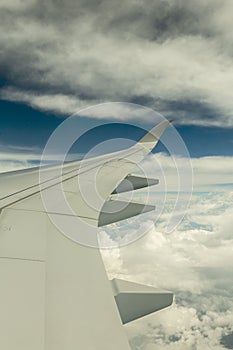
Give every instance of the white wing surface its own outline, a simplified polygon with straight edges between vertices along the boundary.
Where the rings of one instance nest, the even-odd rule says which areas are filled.
[[[92,350],[130,350],[122,324],[163,307],[166,303],[162,303],[160,307],[149,306],[147,301],[145,310],[129,311],[132,316],[122,318],[122,297],[114,295],[111,284],[108,280],[98,248],[93,248],[97,242],[97,238],[92,228],[109,224],[153,209],[153,206],[139,203],[126,203],[112,199],[111,194],[117,191],[121,192],[155,184],[157,180],[140,179],[130,174],[134,167],[154,148],[169,122],[163,122],[153,129],[134,146],[126,150],[78,162],[66,163],[61,170],[59,166],[43,168],[40,173],[38,168],[0,174],[0,305],[0,349],[9,350],[75,350],[79,349]],[[59,229],[60,225],[67,228],[68,232]],[[83,242],[88,241],[90,245],[80,244],[75,241]],[[67,197],[65,206],[63,196]],[[130,179],[132,186],[127,187]],[[127,183],[120,184],[127,179]]]

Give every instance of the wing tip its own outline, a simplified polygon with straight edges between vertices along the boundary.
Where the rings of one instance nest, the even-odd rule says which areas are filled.
[[[166,119],[162,121],[154,127],[145,135],[139,140],[138,144],[143,146],[147,148],[149,151],[153,149],[156,145],[160,139],[162,135],[168,126],[170,125],[171,121],[170,121]]]

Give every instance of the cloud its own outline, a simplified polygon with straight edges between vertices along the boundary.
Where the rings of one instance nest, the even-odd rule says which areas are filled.
[[[64,2],[30,0],[20,1],[2,2],[0,42],[3,54],[0,63],[7,85],[1,90],[2,99],[21,101],[40,109],[68,115],[78,109],[98,102],[113,101],[124,101],[141,103],[156,109],[167,116],[175,116],[177,123],[224,126],[233,126],[232,110],[233,106],[231,92],[233,87],[232,40],[232,2],[228,0],[220,1],[213,0],[189,2],[184,1],[157,0],[153,2],[126,1],[121,8],[115,1],[76,1],[71,0]]]
[[[11,171],[16,170],[33,167],[37,164],[39,164],[41,156],[40,151],[40,149],[34,148],[23,147],[1,145],[0,158],[0,173],[3,172]]]
[[[83,107],[86,107],[86,103],[78,98],[73,96],[68,96],[61,94],[51,94],[53,95],[40,94],[16,89],[12,88],[7,88],[2,90],[1,95],[3,99],[10,101],[19,102],[23,102],[35,108],[48,111],[52,111],[59,114],[71,114],[75,111]]]
[[[159,184],[151,189],[150,196],[157,196],[159,192],[166,190],[167,191],[177,191],[180,189],[181,191],[192,190],[192,184],[195,190],[203,191],[208,190],[212,190],[214,185],[215,190],[222,191],[223,189],[222,185],[233,184],[233,179],[232,175],[233,171],[233,158],[229,156],[212,156],[196,158],[187,158],[174,155],[168,156],[163,153],[156,153],[156,155],[151,154],[140,163],[140,167],[135,168],[134,174],[144,172],[142,175],[149,177],[159,178]],[[31,164],[39,163],[41,158],[41,149],[37,148],[17,147],[9,145],[5,146],[1,146],[0,158],[5,169],[14,170],[14,163],[17,169],[19,167],[24,168]],[[59,155],[53,154],[48,156],[48,161],[54,161],[59,159]],[[83,154],[72,154],[73,159],[79,159]],[[193,180],[191,179],[185,180],[186,175],[191,177],[193,171]],[[2,168],[0,165],[0,172]],[[139,197],[141,192],[139,191]]]
[[[209,156],[197,158],[185,158],[174,155],[168,156],[162,153],[156,153],[156,155],[152,155],[148,157],[142,162],[142,166],[148,177],[159,177],[160,181],[160,185],[154,188],[155,192],[163,190],[166,186],[166,190],[178,190],[180,185],[181,190],[189,189],[193,182],[194,189],[202,191],[206,189],[210,189],[212,185],[233,183],[233,159],[229,156]],[[190,168],[191,166],[193,173],[193,181],[185,179],[186,176],[192,176]]]
[[[106,251],[102,252],[110,277],[116,277],[154,286],[160,289],[174,291],[175,299],[173,306],[165,310],[132,323],[126,327],[132,348],[136,350],[173,349],[185,350],[202,349],[212,349],[219,350],[224,348],[220,345],[221,337],[233,331],[233,320],[232,316],[233,310],[232,268],[233,260],[232,249],[233,245],[232,226],[233,222],[232,211],[233,192],[224,192],[219,193],[211,192],[207,194],[195,193],[188,211],[181,225],[171,235],[163,232],[164,223],[167,219],[166,215],[141,239],[134,243],[123,248]]]
[[[0,172],[15,171],[15,170],[24,169],[32,167],[36,167],[40,166],[42,151],[40,148],[32,147],[33,148],[27,147],[19,147],[10,145],[4,146],[6,145],[0,145],[1,149],[0,154]],[[63,159],[63,155],[55,153],[49,153],[45,155],[44,154],[42,163],[43,165],[47,164],[52,165],[58,162]],[[72,161],[82,159],[84,154],[80,153],[76,153],[72,154],[68,154],[65,161]]]
[[[192,159],[194,170],[198,175],[196,184],[198,192],[194,193],[192,200],[181,224],[170,234],[165,233],[164,229],[174,203],[174,195],[168,196],[164,209],[154,226],[155,217],[153,213],[138,219],[131,228],[124,221],[119,231],[122,235],[126,234],[128,241],[140,224],[144,231],[149,230],[148,234],[134,243],[119,249],[104,250],[102,254],[110,278],[116,277],[154,286],[160,289],[171,290],[175,295],[174,305],[170,308],[128,325],[126,328],[132,348],[136,350],[173,349],[181,350],[208,349],[221,350],[220,339],[233,331],[233,301],[232,274],[233,256],[232,252],[233,242],[232,230],[233,220],[232,211],[233,189],[232,185],[228,190],[220,191],[219,187],[212,187],[212,192],[199,192],[203,185],[222,181],[228,183],[232,172],[232,157],[204,157],[199,159]],[[33,160],[38,162],[40,156],[37,149],[19,149],[8,146],[0,155],[1,160],[0,167],[1,171],[34,165]],[[174,165],[164,153],[156,155],[166,174],[172,180],[175,170]],[[101,239],[108,243],[117,238],[110,230],[101,232]],[[152,156],[146,160],[145,166],[150,169],[154,160]],[[159,208],[160,197],[155,191],[153,199]],[[178,159],[183,167],[182,159]]]

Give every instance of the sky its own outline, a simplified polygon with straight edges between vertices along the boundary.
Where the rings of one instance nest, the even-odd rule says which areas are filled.
[[[232,348],[233,316],[232,283],[230,267],[233,263],[233,242],[231,238],[232,217],[233,159],[233,0],[126,0],[120,4],[117,0],[1,0],[0,8],[0,172],[38,165],[44,147],[52,132],[75,112],[82,123],[88,127],[102,118],[111,122],[100,131],[96,130],[77,144],[73,151],[77,157],[82,156],[99,142],[114,137],[131,138],[136,141],[156,122],[149,113],[143,116],[127,113],[129,104],[141,105],[154,110],[173,121],[173,126],[186,145],[191,161],[194,179],[194,195],[184,220],[169,237],[163,232],[166,210],[147,237],[139,243],[126,248],[103,253],[109,274],[115,276],[125,275],[130,279],[175,291],[176,299],[172,308],[149,319],[136,322],[127,328],[132,350],[177,349],[196,350]],[[173,181],[175,170],[165,146],[160,143],[155,151],[157,165],[163,168],[168,184]],[[90,114],[81,111],[89,106],[111,102],[110,107]],[[149,173],[154,174],[153,156],[145,160],[145,167]],[[187,160],[174,151],[173,159],[177,160],[182,168]],[[174,199],[170,198],[167,203],[168,208]],[[126,103],[124,111],[119,103]],[[171,185],[168,191],[175,191]],[[108,233],[102,233],[105,240]],[[148,216],[148,222],[154,219]]]
[[[126,102],[140,104],[152,108],[173,121],[174,125],[184,140],[192,157],[213,156],[232,156],[233,132],[232,91],[233,87],[232,34],[232,0],[225,0],[220,2],[215,0],[199,1],[184,1],[157,0],[152,2],[136,0],[125,1],[123,6],[118,6],[117,1],[73,1],[1,0],[0,9],[1,22],[0,43],[1,50],[0,63],[0,108],[1,112],[0,125],[0,144],[3,151],[22,148],[35,153],[41,152],[50,134],[65,118],[81,109],[98,103],[111,102]],[[114,114],[109,113],[109,119],[114,119]]]

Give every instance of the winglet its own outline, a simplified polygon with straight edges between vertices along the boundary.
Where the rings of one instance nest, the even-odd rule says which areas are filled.
[[[154,148],[160,139],[165,130],[168,126],[170,123],[170,121],[166,120],[164,120],[153,128],[144,136],[139,140],[138,145],[140,145],[144,147],[150,151]]]

